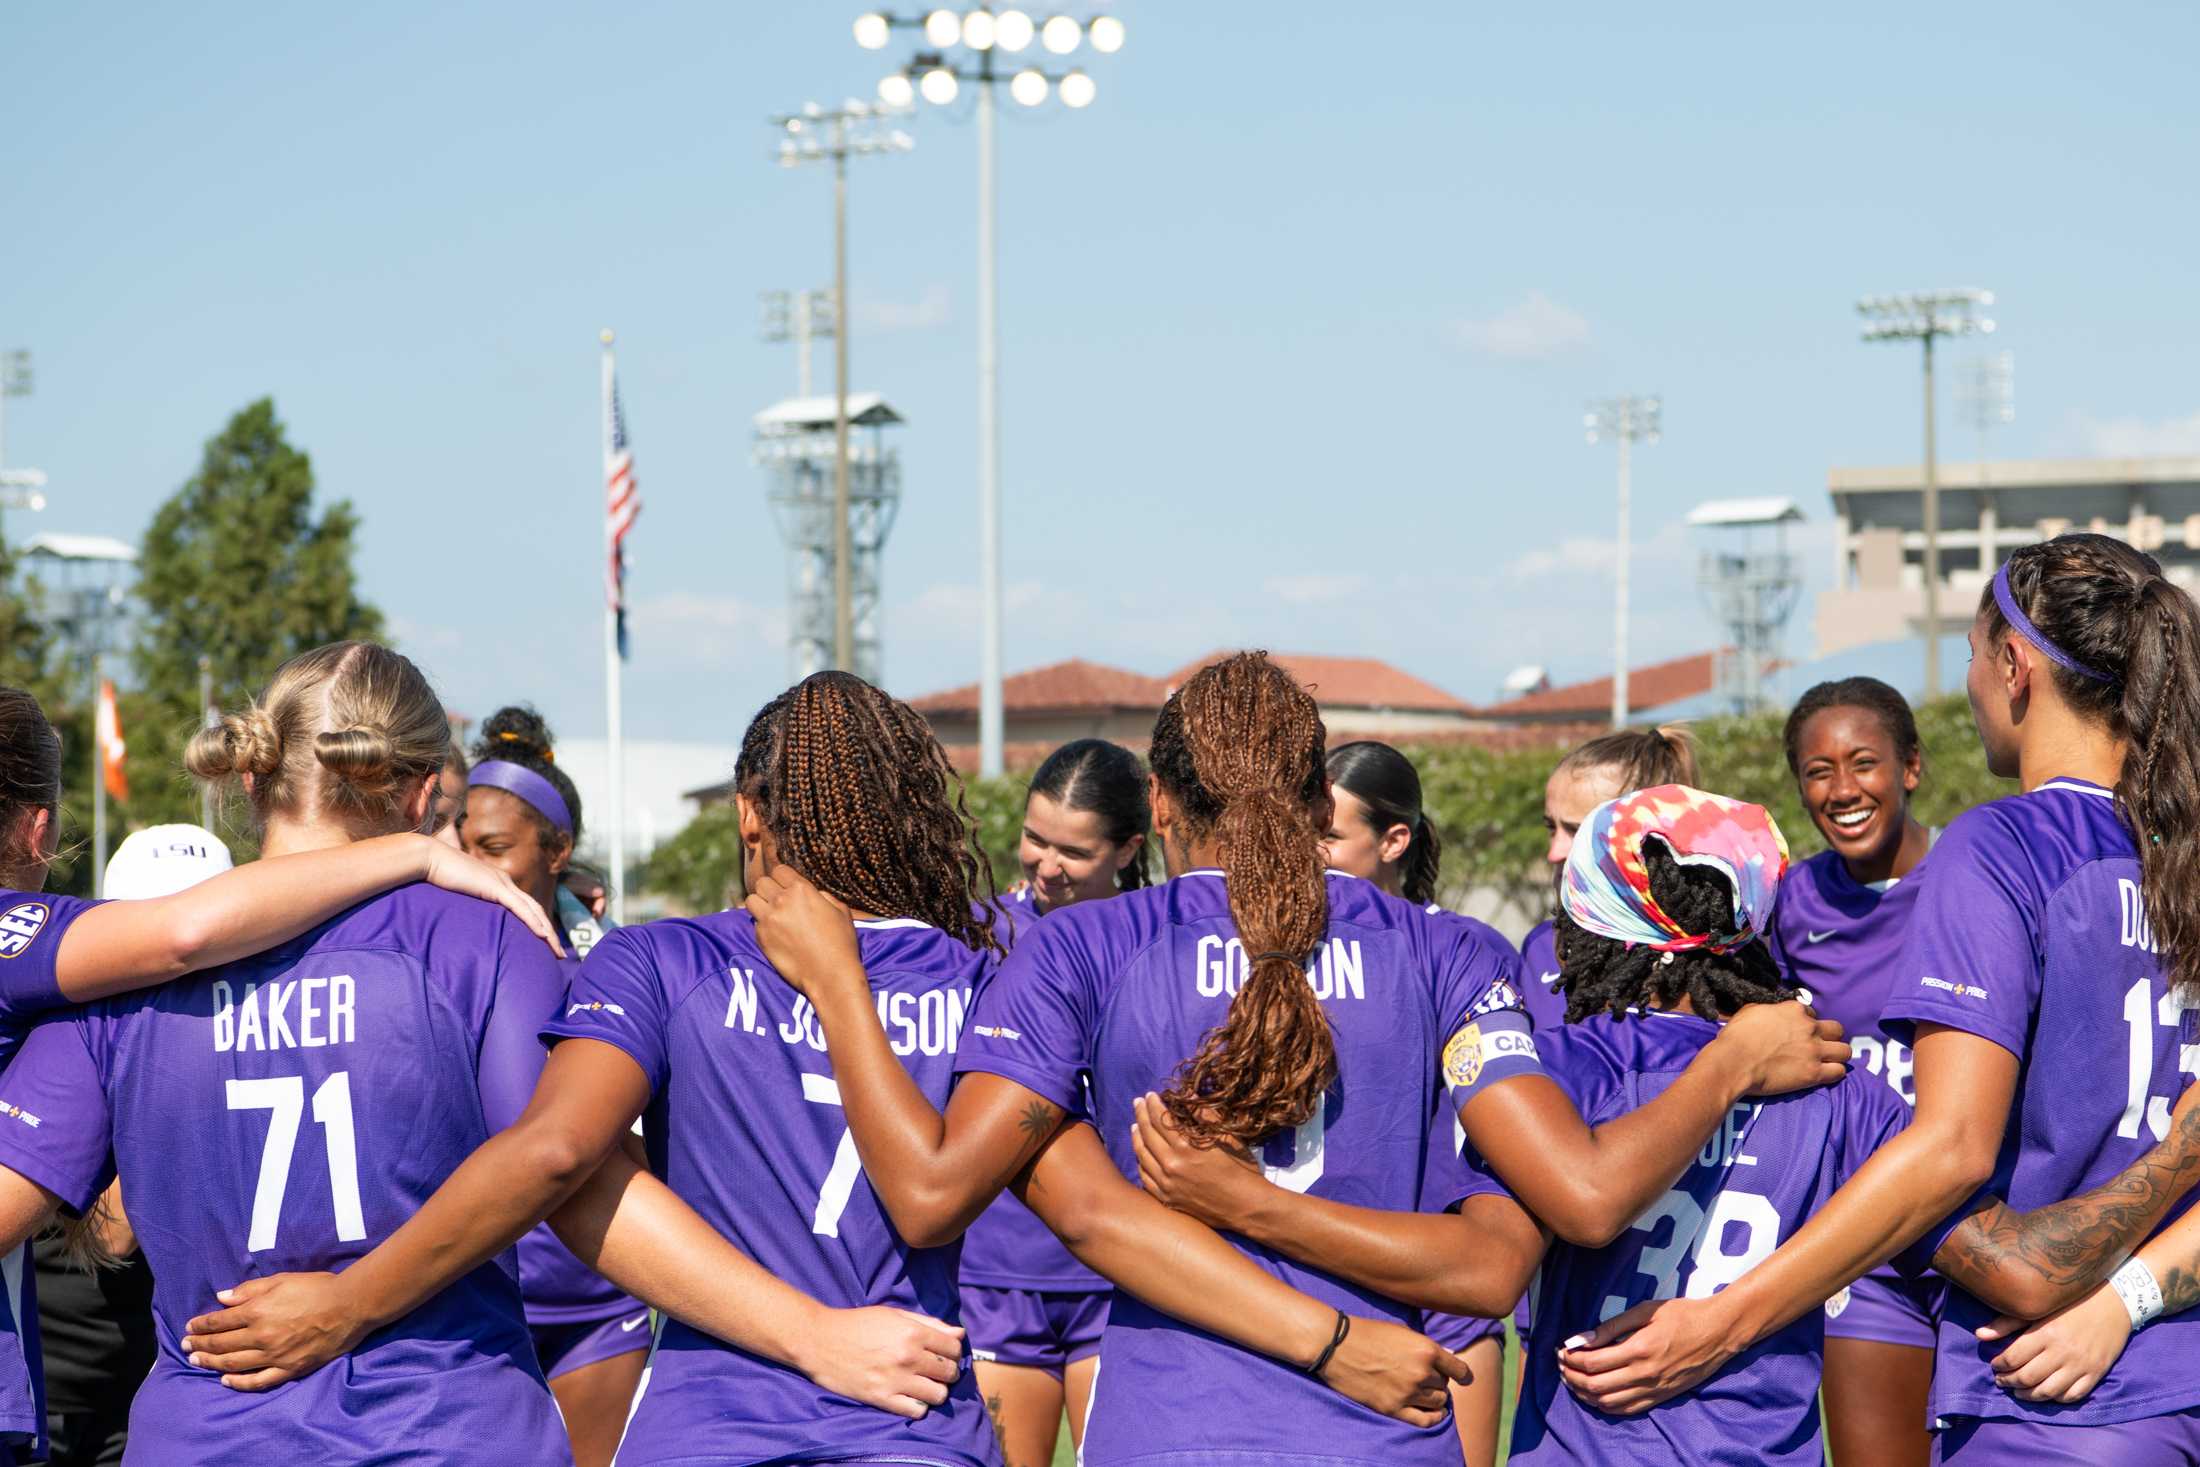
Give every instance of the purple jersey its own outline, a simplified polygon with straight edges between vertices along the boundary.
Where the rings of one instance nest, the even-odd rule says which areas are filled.
[[[526,1317],[530,1327],[547,1327],[614,1318],[631,1319],[647,1310],[575,1256],[556,1236],[547,1223],[539,1223],[520,1238],[516,1247]],[[498,1003],[509,1011],[510,1023],[498,1025],[494,1043],[484,1047],[482,1069],[495,1074],[494,1094],[519,1100],[519,1110],[532,1095],[548,1057],[538,1037],[540,1029],[563,1012],[567,983],[581,968],[567,928],[568,953],[554,983],[543,983],[539,969],[529,969],[524,982],[505,976]],[[493,1112],[486,1117],[492,1134],[517,1120],[518,1108],[508,1114]]]
[[[1649,1299],[1708,1297],[1765,1258],[1907,1121],[1907,1110],[1883,1084],[1854,1069],[1836,1086],[1737,1105],[1679,1181],[1614,1242],[1600,1249],[1553,1244],[1532,1289],[1536,1303],[1509,1460],[1520,1467],[1563,1462],[1633,1467],[1646,1463],[1821,1464],[1818,1393],[1823,1347],[1823,1312],[1813,1309],[1740,1356],[1697,1388],[1636,1417],[1614,1417],[1587,1407],[1565,1388],[1556,1365],[1560,1341]],[[1537,1038],[1546,1067],[1593,1127],[1646,1104],[1671,1085],[1718,1032],[1717,1025],[1686,1014],[1646,1013],[1623,1019],[1602,1015]]]
[[[186,1320],[212,1307],[215,1291],[255,1275],[345,1268],[392,1234],[490,1134],[488,1115],[511,1112],[526,1098],[500,1094],[484,1053],[525,1038],[499,1000],[511,985],[554,987],[561,979],[550,950],[501,908],[423,885],[385,893],[268,952],[53,1019],[34,1032],[0,1083],[0,1162],[84,1209],[117,1172],[127,1177],[129,1213],[155,1277],[156,1362],[132,1406],[131,1460],[151,1464],[203,1463],[248,1442],[255,1461],[385,1461],[398,1443],[445,1464],[567,1460],[566,1438],[528,1342],[511,1254],[481,1265],[395,1324],[367,1336],[345,1359],[272,1393],[238,1394],[184,1360],[178,1345]]]
[[[1538,1031],[1556,1029],[1565,1022],[1566,996],[1556,986],[1561,974],[1560,964],[1555,951],[1555,923],[1548,919],[1531,929],[1520,945],[1522,969],[1521,993],[1524,1007]]]
[[[2187,1017],[2160,964],[2140,895],[2140,863],[2107,789],[2065,778],[1970,811],[1948,826],[1927,866],[1884,1018],[1896,1034],[1921,1021],[1961,1029],[2005,1047],[2021,1061],[2001,1150],[1985,1192],[2024,1212],[2077,1195],[2110,1179],[2168,1134],[2172,1107],[2200,1060]],[[1951,1284],[1939,1328],[1932,1403],[1936,1418],[1997,1417],[2080,1425],[2120,1422],[2200,1405],[2200,1376],[2188,1368],[2200,1354],[2200,1312],[2168,1317],[2137,1333],[2084,1403],[2035,1406],[1995,1387],[1988,1362],[2003,1346],[1978,1342],[1972,1332],[1997,1312]],[[1927,1234],[1906,1256],[1924,1260],[1971,1209],[1966,1206]]]
[[[961,1282],[991,1289],[1014,1289],[1050,1292],[1107,1291],[1108,1282],[1078,1262],[1048,1228],[1016,1196],[1004,1191],[978,1218],[965,1233],[960,1266]],[[995,929],[1008,941],[1040,917],[1028,888],[1002,897],[997,905],[1006,919],[1006,931],[998,921]]]
[[[95,903],[65,896],[0,889],[0,1067],[6,1064],[38,1018],[68,1006],[58,986],[56,959],[62,936],[75,919]],[[45,1456],[46,1413],[35,1279],[29,1242],[0,1258],[0,1455],[19,1445],[36,1457]]]
[[[1487,1086],[1537,1069],[1526,1017],[1517,1010],[1515,954],[1473,923],[1436,919],[1360,880],[1329,873],[1327,933],[1306,973],[1334,1029],[1341,1080],[1312,1120],[1265,1146],[1265,1172],[1278,1185],[1361,1206],[1413,1212],[1429,1201],[1431,1130],[1448,1077],[1455,1109]],[[957,1069],[1002,1075],[1074,1114],[1090,1109],[1109,1152],[1127,1178],[1137,1175],[1130,1134],[1135,1098],[1162,1089],[1225,1013],[1251,967],[1235,933],[1221,872],[1194,871],[1160,886],[1059,910],[1027,932],[981,995]],[[1112,1309],[1083,1450],[1086,1463],[1305,1460],[1311,1450],[1324,1462],[1457,1464],[1458,1441],[1449,1421],[1423,1432],[1373,1413],[1291,1367],[1196,1330],[1119,1291]],[[1355,1313],[1413,1324],[1418,1312],[1231,1237],[1239,1249],[1296,1289]]]
[[[1911,1054],[1906,1038],[1890,1034],[1881,1022],[1925,869],[1922,863],[1907,878],[1883,885],[1857,883],[1838,854],[1827,850],[1793,867],[1781,885],[1770,934],[1770,947],[1789,978],[1806,990],[1817,1013],[1840,1022],[1856,1056],[1870,1072],[1882,1076],[1906,1103],[1914,1103]]]
[[[816,1011],[766,963],[745,910],[613,930],[595,946],[573,986],[565,1014],[545,1027],[546,1039],[588,1038],[616,1046],[639,1064],[652,1089],[643,1127],[653,1170],[702,1217],[766,1270],[830,1307],[888,1305],[957,1322],[957,1246],[915,1249],[902,1241],[862,1172]],[[828,1393],[794,1371],[667,1319],[618,1455],[621,1463],[776,1463],[859,1460],[989,1467],[1000,1462],[994,1435],[967,1368],[942,1404],[914,1423]],[[988,960],[938,929],[913,919],[859,921],[859,947],[890,1044],[932,1104],[944,1109],[973,988]]]

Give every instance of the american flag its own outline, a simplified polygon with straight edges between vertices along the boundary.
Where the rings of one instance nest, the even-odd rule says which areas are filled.
[[[615,376],[611,388],[606,448],[607,580],[608,605],[616,617],[617,649],[622,660],[629,656],[624,593],[624,541],[638,516],[641,505]]]

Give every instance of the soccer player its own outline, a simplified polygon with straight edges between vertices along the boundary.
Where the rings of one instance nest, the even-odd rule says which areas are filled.
[[[1719,1294],[1628,1311],[1564,1361],[1569,1386],[1609,1411],[1636,1411],[1689,1386],[1904,1248],[1953,1279],[1939,1324],[1932,1404],[1942,1462],[2186,1462],[2200,1454],[2200,1380],[2183,1367],[2200,1339],[2200,1315],[2178,1314],[2141,1333],[2079,1405],[2031,1401],[1996,1386],[1991,1350],[1974,1333],[2002,1312],[2032,1318],[2098,1285],[2199,1175],[2200,1126],[2171,1114],[2184,1078],[2183,1004],[2200,969],[2200,616],[2153,558],[2107,536],[2075,533],[2018,549],[1997,572],[1970,631],[1969,694],[1990,769],[2020,781],[2023,793],[1971,810],[1949,825],[1926,864],[1885,1017],[1913,1027],[1915,1120],[1768,1261]]]
[[[547,1224],[538,1224],[517,1242],[521,1290],[534,1347],[570,1436],[576,1467],[607,1467],[615,1451],[651,1345],[647,1308],[575,1257]],[[466,850],[508,874],[547,910],[558,912],[566,941],[568,980],[599,936],[598,922],[573,903],[582,920],[573,923],[561,898],[563,877],[583,828],[580,795],[556,762],[548,728],[532,708],[506,706],[485,720],[469,773],[462,834]],[[563,1012],[565,992],[563,986],[522,989],[507,1002],[532,1002],[532,1013],[512,1018],[530,1042],[498,1050],[493,1058],[513,1071],[497,1081],[506,1094],[531,1095],[548,1055],[531,1037]]]
[[[1393,747],[1377,741],[1355,741],[1332,748],[1325,759],[1334,811],[1323,847],[1329,869],[1370,882],[1384,892],[1423,907],[1433,916],[1452,917],[1435,903],[1441,856],[1441,835],[1423,809],[1421,781],[1412,761]],[[1451,1387],[1453,1412],[1466,1467],[1491,1467],[1496,1460],[1502,1408],[1503,1322],[1475,1316],[1429,1312],[1421,1320],[1424,1333],[1462,1358],[1472,1375]],[[1439,1167],[1453,1166],[1458,1151],[1448,1111],[1433,1123],[1443,1158]],[[1476,929],[1483,941],[1500,941],[1494,933],[1468,918],[1454,917]]]
[[[1086,1267],[1013,1195],[1005,1192],[971,1226],[963,1242],[959,1274],[963,1323],[969,1334],[979,1391],[994,1422],[1008,1467],[1047,1467],[1066,1413],[1073,1444],[1080,1442],[1108,1306],[1108,1283]],[[997,903],[1010,928],[996,933],[1008,941],[1040,915],[1147,886],[1146,839],[1150,817],[1145,770],[1135,754],[1107,740],[1081,739],[1059,747],[1038,767],[1029,785],[1018,848],[1023,882]]]
[[[193,1323],[266,1367],[260,1385],[308,1371],[494,1253],[586,1182],[578,1221],[561,1212],[560,1234],[605,1274],[669,1314],[619,1455],[622,1464],[883,1461],[994,1467],[1000,1452],[969,1375],[958,1367],[954,1242],[961,1233],[896,1226],[873,1189],[848,1124],[869,1090],[899,1081],[928,1105],[944,1102],[973,987],[992,959],[990,892],[944,752],[917,712],[847,673],[824,672],[771,700],[748,728],[735,771],[745,870],[753,888],[769,886],[763,867],[811,875],[859,916],[817,899],[877,976],[856,1013],[879,1033],[887,1073],[841,1073],[825,1043],[856,1016],[825,1014],[786,983],[758,947],[751,916],[741,911],[617,930],[597,946],[548,1036],[558,1042],[525,1115],[481,1148],[392,1239],[342,1273],[271,1280],[249,1304]],[[1120,1283],[1328,1372],[1337,1387],[1401,1412],[1442,1398],[1437,1346],[1372,1320],[1329,1349],[1335,1312],[1296,1294],[1190,1221],[1166,1212],[1108,1170],[1072,1159],[1046,1185],[1069,1198],[1098,1236],[1082,1258]],[[652,1167],[703,1215],[692,1228],[634,1228],[630,1213],[653,1202],[616,1143],[645,1107]],[[818,1331],[833,1316],[899,1324],[909,1363],[875,1349],[867,1365]],[[785,1280],[840,1310],[773,1303]],[[750,1275],[731,1278],[706,1244],[740,1259]],[[694,1312],[710,1320],[714,1338],[682,1322]],[[1077,906],[1035,925],[1034,936],[1076,914]]]
[[[1619,1230],[1678,1176],[1733,1103],[1774,1070],[1791,1086],[1838,1077],[1847,1046],[1825,1041],[1801,1006],[1767,1006],[1751,1029],[1731,1028],[1660,1102],[1593,1135],[1536,1066],[1526,1018],[1512,1004],[1513,953],[1321,865],[1330,819],[1322,724],[1311,696],[1262,653],[1237,653],[1198,672],[1164,703],[1151,741],[1155,828],[1174,879],[1162,886],[1068,909],[1033,927],[979,996],[947,1115],[896,1064],[844,917],[795,876],[763,882],[749,899],[777,971],[802,985],[820,1014],[865,1172],[905,1237],[950,1240],[1010,1181],[1075,1251],[1112,1231],[1085,1199],[1111,1190],[1092,1127],[1063,1121],[1090,1108],[1117,1170],[1133,1176],[1132,1102],[1158,1088],[1195,1141],[1255,1144],[1282,1185],[1412,1210],[1421,1203],[1438,1091],[1448,1079],[1470,1136],[1523,1175],[1566,1226]],[[1457,1463],[1460,1453],[1440,1384],[1388,1417],[1321,1388],[1352,1343],[1417,1315],[1396,1290],[1371,1290],[1247,1249],[1274,1276],[1327,1305],[1332,1324],[1217,1309],[1205,1288],[1180,1305],[1103,1262],[1094,1265],[1117,1285],[1084,1446],[1086,1463],[1210,1461],[1224,1449],[1264,1460],[1315,1451],[1334,1463]],[[1517,1298],[1481,1287],[1470,1256],[1489,1246],[1469,1223],[1425,1217],[1433,1245],[1400,1251],[1426,1306],[1495,1316]],[[1196,1224],[1153,1206],[1131,1256],[1166,1258],[1165,1278],[1183,1272],[1170,1228]]]
[[[60,844],[61,740],[29,693],[0,687],[0,1063],[13,1053],[32,1022],[70,1006],[142,988],[243,957],[289,940],[376,894],[420,879],[506,905],[547,941],[551,930],[543,913],[502,874],[418,834],[393,835],[340,850],[310,850],[219,874],[187,893],[152,899],[93,903],[41,891]],[[7,1295],[0,1303],[0,1446],[45,1455],[32,1269],[20,1254],[6,1267]],[[0,1235],[18,1242],[31,1234],[49,1209],[37,1198],[25,1218],[9,1218]],[[29,1130],[21,1116],[0,1112],[0,1126]]]
[[[1738,1105],[1676,1183],[1609,1245],[1555,1245],[1543,1259],[1510,1460],[1515,1463],[1820,1464],[1817,1398],[1823,1318],[1807,1316],[1686,1398],[1644,1418],[1600,1417],[1561,1388],[1557,1368],[1559,1339],[1640,1299],[1704,1294],[1732,1280],[1797,1225],[1904,1120],[1903,1104],[1878,1080],[1854,1070],[1837,1085]],[[1570,1024],[1536,1036],[1545,1066],[1591,1120],[1632,1111],[1668,1087],[1735,1013],[1795,997],[1761,940],[1788,857],[1783,839],[1764,809],[1674,785],[1630,793],[1595,809],[1580,828],[1566,866],[1558,939]],[[1320,1232],[1317,1219],[1292,1219],[1309,1207],[1216,1152],[1194,1153],[1156,1108],[1143,1110],[1138,1138],[1147,1185],[1200,1217],[1249,1229],[1310,1261],[1354,1275],[1364,1266],[1352,1253],[1300,1253]],[[1484,1179],[1460,1190],[1494,1252],[1537,1246],[1538,1226],[1525,1212],[1494,1208]]]
[[[1781,889],[1769,941],[1782,969],[1819,1013],[1841,1022],[1859,1062],[1910,1103],[1912,1055],[1904,1038],[1881,1024],[1933,832],[1911,815],[1909,802],[1923,775],[1922,748],[1911,708],[1897,691],[1874,678],[1855,677],[1813,686],[1800,697],[1784,725],[1783,748],[1802,803],[1829,848],[1796,865]],[[1931,1457],[1927,1418],[1939,1281],[1906,1278],[1884,1265],[1826,1301],[1824,1400],[1829,1447],[1835,1460],[1924,1467]]]
[[[1592,738],[1564,755],[1546,782],[1543,819],[1549,837],[1545,856],[1556,882],[1579,827],[1592,809],[1628,791],[1669,784],[1694,787],[1700,783],[1692,739],[1685,728],[1677,725],[1650,729],[1623,729]],[[1539,1029],[1563,1024],[1567,1004],[1555,985],[1560,971],[1554,948],[1552,919],[1534,926],[1521,943],[1523,966],[1522,1003]]]

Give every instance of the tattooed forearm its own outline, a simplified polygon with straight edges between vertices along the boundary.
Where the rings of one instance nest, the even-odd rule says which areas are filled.
[[[2171,1265],[2158,1281],[2164,1297],[2163,1314],[2176,1314],[2191,1308],[2200,1301],[2200,1264]]]
[[[2182,1114],[2170,1136],[2105,1184],[2075,1197],[2024,1213],[1995,1200],[1960,1224],[1933,1256],[1935,1268],[1986,1303],[2018,1316],[2041,1317],[2073,1301],[2102,1281],[2154,1229],[2168,1209],[2200,1179],[2200,1105]]]

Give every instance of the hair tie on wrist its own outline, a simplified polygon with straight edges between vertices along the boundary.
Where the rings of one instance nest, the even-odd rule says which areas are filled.
[[[1332,1339],[1305,1373],[1318,1379],[1350,1332],[1351,1317],[1344,1311],[1339,1309]]]

